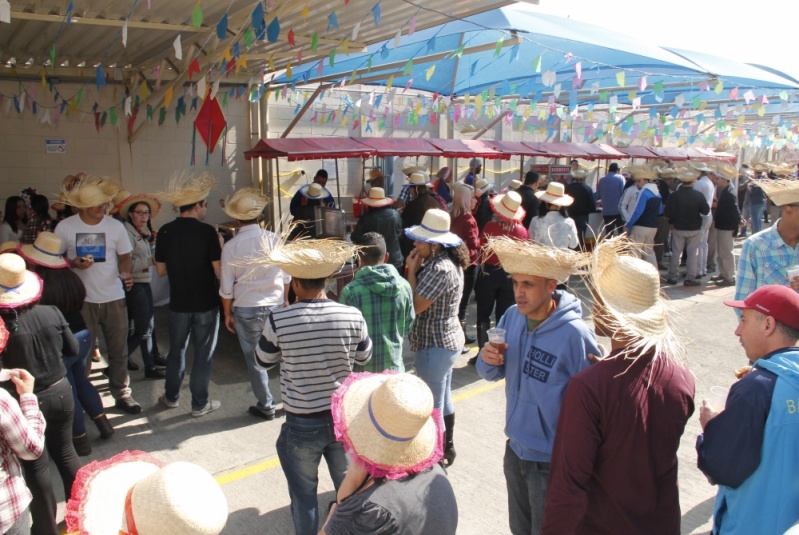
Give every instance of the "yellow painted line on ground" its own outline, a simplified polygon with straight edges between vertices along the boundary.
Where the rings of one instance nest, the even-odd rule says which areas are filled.
[[[256,464],[239,469],[215,477],[218,484],[221,486],[276,468],[281,465],[278,457],[272,457]],[[505,385],[505,380],[500,381],[491,383],[484,383],[479,386],[458,392],[453,398],[454,403],[458,403]]]

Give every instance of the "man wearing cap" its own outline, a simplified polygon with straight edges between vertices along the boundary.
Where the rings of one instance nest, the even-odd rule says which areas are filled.
[[[530,227],[530,223],[534,217],[538,215],[540,201],[536,195],[540,178],[539,173],[531,170],[526,173],[523,185],[519,187],[516,191],[521,197],[522,201],[522,206],[526,212],[522,224],[526,229]]]
[[[331,192],[325,188],[328,178],[328,172],[324,169],[319,169],[315,175],[312,183],[301,187],[294,195],[290,203],[290,212],[294,219],[294,222],[300,223],[292,235],[292,239],[302,234],[316,238],[316,227],[314,223],[316,218],[314,207],[319,206],[331,208],[335,208],[335,202]]]
[[[571,196],[575,201],[567,208],[567,212],[574,221],[578,232],[578,238],[581,246],[584,246],[586,233],[588,229],[589,215],[596,211],[596,207],[593,190],[585,182],[587,175],[587,170],[578,167],[577,169],[573,169],[571,174],[573,181],[569,184],[565,186],[565,193]]]
[[[685,426],[694,410],[694,380],[689,370],[680,363],[682,352],[663,299],[659,294],[660,281],[657,269],[640,259],[631,256],[624,238],[603,241],[594,249],[588,284],[595,298],[593,321],[598,334],[611,337],[611,352],[600,361],[572,377],[567,386],[555,435],[542,534],[640,533],[650,535],[679,533],[681,517],[677,476],[677,453]],[[634,299],[630,299],[629,286],[639,289]]]
[[[55,233],[61,238],[63,251],[73,270],[81,279],[86,289],[86,297],[82,311],[83,316],[88,328],[95,338],[102,332],[108,351],[108,376],[111,393],[115,400],[115,406],[130,414],[141,413],[141,406],[132,398],[127,367],[128,358],[127,341],[129,327],[125,292],[133,286],[131,251],[132,247],[123,224],[105,214],[108,204],[119,189],[118,184],[108,179],[85,179],[69,190],[63,189],[62,195],[66,204],[81,209],[80,213],[64,219],[56,226]]]
[[[497,327],[506,330],[504,355],[490,342],[482,347],[476,366],[480,376],[487,381],[505,380],[507,403],[505,432],[508,438],[505,450],[504,470],[508,492],[510,531],[515,535],[539,533],[543,520],[553,442],[564,393],[570,378],[590,364],[588,354],[601,355],[594,333],[582,321],[582,309],[579,299],[564,290],[556,290],[559,281],[566,280],[585,260],[583,254],[500,237],[491,239],[486,247],[497,256],[504,270],[511,274],[516,304],[507,310]]]
[[[743,245],[737,271],[735,298],[741,301],[759,287],[770,284],[789,285],[795,290],[799,291],[799,276],[789,277],[788,270],[799,265],[799,181],[793,180],[754,180],[752,185],[763,189],[774,204],[781,208],[781,217],[769,228],[747,238]],[[752,210],[752,218],[758,215]]]
[[[619,172],[620,169],[618,163],[614,162],[608,168],[608,174],[601,178],[598,182],[596,190],[596,200],[602,202],[603,225],[607,236],[612,236],[616,233],[622,233],[624,224],[620,212],[620,204],[622,195],[624,191],[625,179]]]
[[[324,455],[335,488],[339,489],[347,469],[347,462],[342,443],[335,439],[331,409],[331,396],[350,374],[353,364],[364,366],[371,357],[372,345],[363,316],[357,309],[328,299],[325,290],[325,281],[354,254],[356,248],[343,242],[327,240],[306,240],[286,244],[280,243],[265,254],[262,262],[278,266],[292,277],[291,285],[299,300],[287,307],[271,310],[256,349],[257,364],[268,369],[280,364],[280,380],[283,405],[286,417],[276,444],[277,453],[288,484],[293,521],[297,535],[316,535],[318,528],[317,482],[319,462]]]
[[[704,215],[709,214],[710,207],[704,196],[693,188],[697,176],[688,170],[684,170],[676,176],[682,183],[680,187],[670,195],[663,211],[670,224],[672,240],[672,250],[666,284],[677,284],[682,251],[686,248],[687,262],[687,272],[684,285],[689,286],[700,286],[699,280],[698,250],[701,239],[701,231]]]
[[[372,187],[369,192],[369,196],[363,199],[362,203],[369,208],[359,219],[351,236],[353,243],[357,243],[367,232],[376,232],[383,237],[389,257],[388,262],[393,265],[399,273],[403,273],[404,259],[400,246],[400,236],[402,235],[403,223],[401,215],[392,206],[395,201],[385,195],[383,187]]]
[[[738,229],[742,222],[741,214],[738,205],[736,195],[730,181],[735,178],[737,173],[735,167],[730,164],[720,166],[717,177],[718,191],[718,199],[714,217],[716,245],[716,254],[718,261],[719,275],[710,279],[720,286],[735,286],[735,268],[733,251],[734,245],[733,238],[734,232]]]
[[[167,359],[165,392],[159,399],[160,404],[170,409],[178,407],[181,385],[185,374],[186,352],[190,338],[193,342],[194,358],[190,381],[192,417],[200,417],[220,408],[221,402],[209,399],[208,391],[219,326],[219,299],[218,278],[221,272],[220,262],[221,252],[220,239],[214,227],[203,222],[207,211],[207,197],[217,182],[210,174],[205,174],[195,177],[179,176],[170,180],[169,190],[158,194],[179,210],[179,216],[162,227],[158,235],[155,252],[155,264],[159,276],[168,276],[170,285],[169,322],[170,349]]]
[[[725,304],[741,311],[741,320],[735,332],[753,369],[731,387],[724,407],[714,407],[705,400],[700,410],[700,422],[704,433],[697,438],[698,467],[718,488],[714,512],[713,533],[721,535],[764,533],[781,534],[796,522],[799,509],[799,488],[796,484],[799,461],[796,452],[799,447],[799,323],[799,293],[785,286],[765,285],[742,300],[724,300]]]
[[[243,188],[235,193],[225,205],[224,212],[239,222],[239,228],[234,238],[224,245],[221,254],[221,273],[219,294],[222,300],[225,328],[237,335],[246,363],[251,386],[258,403],[248,408],[248,412],[256,417],[271,421],[275,416],[275,403],[269,388],[269,374],[255,362],[255,348],[262,333],[267,316],[271,310],[288,305],[288,288],[291,278],[277,267],[254,262],[262,253],[263,243],[274,244],[278,238],[274,233],[260,227],[259,222],[268,199],[255,188]]]
[[[470,160],[469,167],[469,171],[464,179],[464,183],[474,187],[477,181],[482,170],[482,164],[480,159],[475,157]]]

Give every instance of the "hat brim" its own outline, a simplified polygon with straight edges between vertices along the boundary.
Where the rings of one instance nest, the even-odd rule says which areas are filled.
[[[366,205],[370,207],[383,207],[391,205],[395,203],[395,200],[391,198],[376,199],[372,199],[366,196],[361,202]]]
[[[346,451],[373,477],[378,478],[399,479],[428,469],[443,457],[443,432],[440,413],[436,408],[412,440],[397,441],[388,439],[376,429],[369,414],[368,404],[371,394],[391,376],[392,372],[382,374],[362,373],[351,373],[332,398],[331,409],[335,428],[336,438],[343,442]]]
[[[155,196],[147,194],[136,194],[130,196],[118,204],[117,204],[115,208],[123,219],[127,219],[131,207],[136,204],[142,202],[148,205],[150,209],[150,218],[155,218],[160,211],[161,207],[161,203]]]
[[[751,307],[749,307],[745,304],[744,300],[723,300],[723,304],[730,307],[743,310],[744,309],[748,309]]]
[[[42,280],[36,273],[26,270],[23,282],[21,285],[10,290],[3,290],[0,294],[0,309],[12,309],[33,303],[39,300],[42,294],[43,284]]]
[[[40,266],[51,268],[66,268],[70,265],[61,254],[54,254],[36,248],[35,244],[19,244],[16,249],[17,254],[30,263]]]
[[[502,204],[505,194],[494,196],[490,201],[490,205],[492,210],[496,215],[505,220],[511,222],[518,222],[522,220],[526,213],[523,207],[520,205],[516,211],[512,212]]]
[[[308,193],[309,185],[305,185],[300,188],[300,193],[305,197],[312,200],[318,200],[326,198],[328,194],[327,190],[324,188],[322,188],[322,193],[318,196],[313,196]]]
[[[414,241],[419,241],[428,243],[432,243],[444,245],[446,247],[453,247],[458,246],[462,243],[462,239],[454,233],[448,231],[443,233],[424,228],[421,224],[405,229],[406,237]]]
[[[541,201],[550,204],[558,206],[567,207],[572,205],[574,201],[572,197],[568,195],[564,195],[560,197],[554,196],[549,194],[545,191],[540,191],[535,193],[536,197]]]

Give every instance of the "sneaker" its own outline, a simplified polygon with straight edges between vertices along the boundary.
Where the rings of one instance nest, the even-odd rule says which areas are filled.
[[[703,284],[697,280],[693,280],[687,279],[683,282],[684,286],[700,286]]]
[[[703,276],[706,276],[703,274],[700,274],[696,275],[695,279],[697,280],[701,280]]]
[[[269,421],[274,420],[275,416],[275,410],[269,411],[265,411],[256,406],[250,406],[247,411],[252,415],[265,420]]]
[[[678,281],[675,279],[666,279],[665,282],[666,284],[671,285],[676,285]]]
[[[193,417],[200,417],[205,415],[216,410],[221,406],[221,402],[217,400],[209,400],[203,408],[196,410],[192,410],[191,415]]]
[[[723,280],[723,277],[719,275],[711,277],[710,278],[709,280],[712,282]]]
[[[162,379],[166,377],[166,374],[164,370],[159,368],[154,368],[150,370],[145,369],[144,373],[145,379]]]
[[[137,414],[141,413],[142,409],[141,405],[136,402],[131,396],[126,396],[115,401],[115,406],[120,409],[129,414]]]
[[[128,358],[127,365],[127,369],[130,371],[137,371],[140,369],[138,365],[132,359]]]
[[[168,408],[176,408],[180,405],[178,401],[171,401],[166,398],[164,394],[158,398],[158,402]]]

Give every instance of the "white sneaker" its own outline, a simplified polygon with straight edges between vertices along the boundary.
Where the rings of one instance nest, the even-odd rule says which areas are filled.
[[[204,407],[198,410],[194,410],[190,413],[192,417],[200,417],[205,415],[216,410],[221,406],[221,402],[217,400],[209,400]]]
[[[168,408],[175,408],[179,407],[179,402],[177,401],[171,401],[166,398],[164,394],[158,398],[158,402],[164,406]]]

